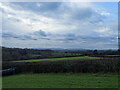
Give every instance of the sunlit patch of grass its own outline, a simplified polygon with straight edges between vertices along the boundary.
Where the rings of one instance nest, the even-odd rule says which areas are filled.
[[[59,58],[55,58],[43,59],[39,59],[27,60],[20,60],[16,62],[28,62],[41,61],[50,61],[63,60],[75,60],[88,59],[86,60],[91,59],[89,60],[94,59],[100,59],[100,57],[96,57],[84,56],[81,56],[77,57],[69,57]]]

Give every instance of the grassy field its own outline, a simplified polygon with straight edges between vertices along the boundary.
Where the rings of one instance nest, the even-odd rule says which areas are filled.
[[[55,52],[53,53],[52,54],[52,55],[57,56],[62,56],[60,55],[67,56],[71,56],[78,55],[82,55],[79,53],[71,53],[59,52]]]
[[[69,57],[59,58],[55,58],[43,59],[39,59],[27,60],[20,60],[16,62],[28,62],[41,61],[50,61],[63,60],[73,60],[86,59],[100,59],[100,57],[95,57],[85,56],[82,56],[78,57]]]
[[[38,55],[32,54],[29,56],[36,57],[41,56],[43,55]]]
[[[120,56],[120,55],[104,55],[107,56]]]
[[[118,78],[117,74],[94,74],[86,73],[88,74],[83,73],[79,74],[71,74],[68,73],[64,74],[23,74],[19,75],[7,76],[2,78],[3,82],[3,88],[118,88]]]
[[[51,56],[70,56],[81,55],[80,53],[71,53],[59,52],[53,52],[52,51]],[[39,57],[37,56],[41,57],[43,56],[39,54],[39,55],[34,54],[30,54],[30,56],[35,57]]]

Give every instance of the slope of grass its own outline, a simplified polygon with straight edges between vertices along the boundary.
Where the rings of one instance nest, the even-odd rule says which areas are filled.
[[[29,56],[36,57],[41,56],[43,55],[38,55],[32,54]]]
[[[49,61],[62,60],[73,60],[86,59],[100,59],[100,57],[95,57],[85,56],[82,56],[78,57],[69,57],[59,58],[55,58],[43,59],[36,59],[30,60],[26,60],[16,61],[19,62],[28,62],[41,61]]]
[[[104,55],[107,56],[120,56],[120,55]]]
[[[89,73],[85,74],[27,74],[15,75],[11,76],[3,77],[3,88],[118,88],[118,78],[117,74],[92,74]]]
[[[82,55],[79,53],[69,53],[59,52],[55,52],[51,54],[54,56],[71,56],[78,55]]]

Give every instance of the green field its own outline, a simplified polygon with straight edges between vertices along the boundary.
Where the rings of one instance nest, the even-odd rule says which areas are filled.
[[[120,56],[120,55],[104,55],[107,56]]]
[[[62,56],[60,55],[65,56],[69,56],[78,55],[82,55],[79,53],[71,53],[59,52],[53,52],[52,55],[55,56]]]
[[[6,76],[2,78],[3,82],[3,88],[118,88],[118,78],[117,74],[94,74],[86,73],[88,74],[83,73],[79,74],[71,74],[68,73],[64,74],[25,74],[9,76]]]
[[[81,56],[77,57],[69,57],[59,58],[55,58],[43,59],[39,59],[27,60],[20,60],[16,62],[28,62],[41,61],[50,61],[63,60],[74,60],[87,59],[100,59],[100,57],[96,57],[84,56]]]
[[[29,56],[36,57],[41,56],[43,55],[38,55],[32,54]]]
[[[71,53],[59,52],[53,52],[49,54],[52,56],[69,56],[82,55],[79,53]],[[28,56],[37,57],[42,57],[44,55],[36,54],[31,54]]]

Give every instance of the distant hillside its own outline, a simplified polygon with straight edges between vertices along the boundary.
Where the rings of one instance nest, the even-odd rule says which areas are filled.
[[[56,48],[52,49],[50,49],[44,48],[46,49],[36,48],[29,49],[25,48],[26,49],[18,48],[12,48],[2,47],[2,60],[5,61],[12,61],[19,60],[34,59],[48,58],[61,57],[67,57],[71,56],[86,55],[90,55],[94,56],[99,55],[115,55],[119,54],[119,52],[114,50],[91,50],[79,49],[81,50],[77,49],[70,49],[72,50],[64,49],[56,49],[58,48],[54,49]]]
[[[16,60],[22,60],[26,59],[35,58],[31,56],[33,54],[38,55],[42,55],[44,57],[49,56],[51,52],[55,52],[51,50],[46,50],[48,49],[44,50],[32,49],[28,49],[14,48],[10,48],[2,47],[2,60],[5,61],[9,61],[13,60],[11,61]]]

